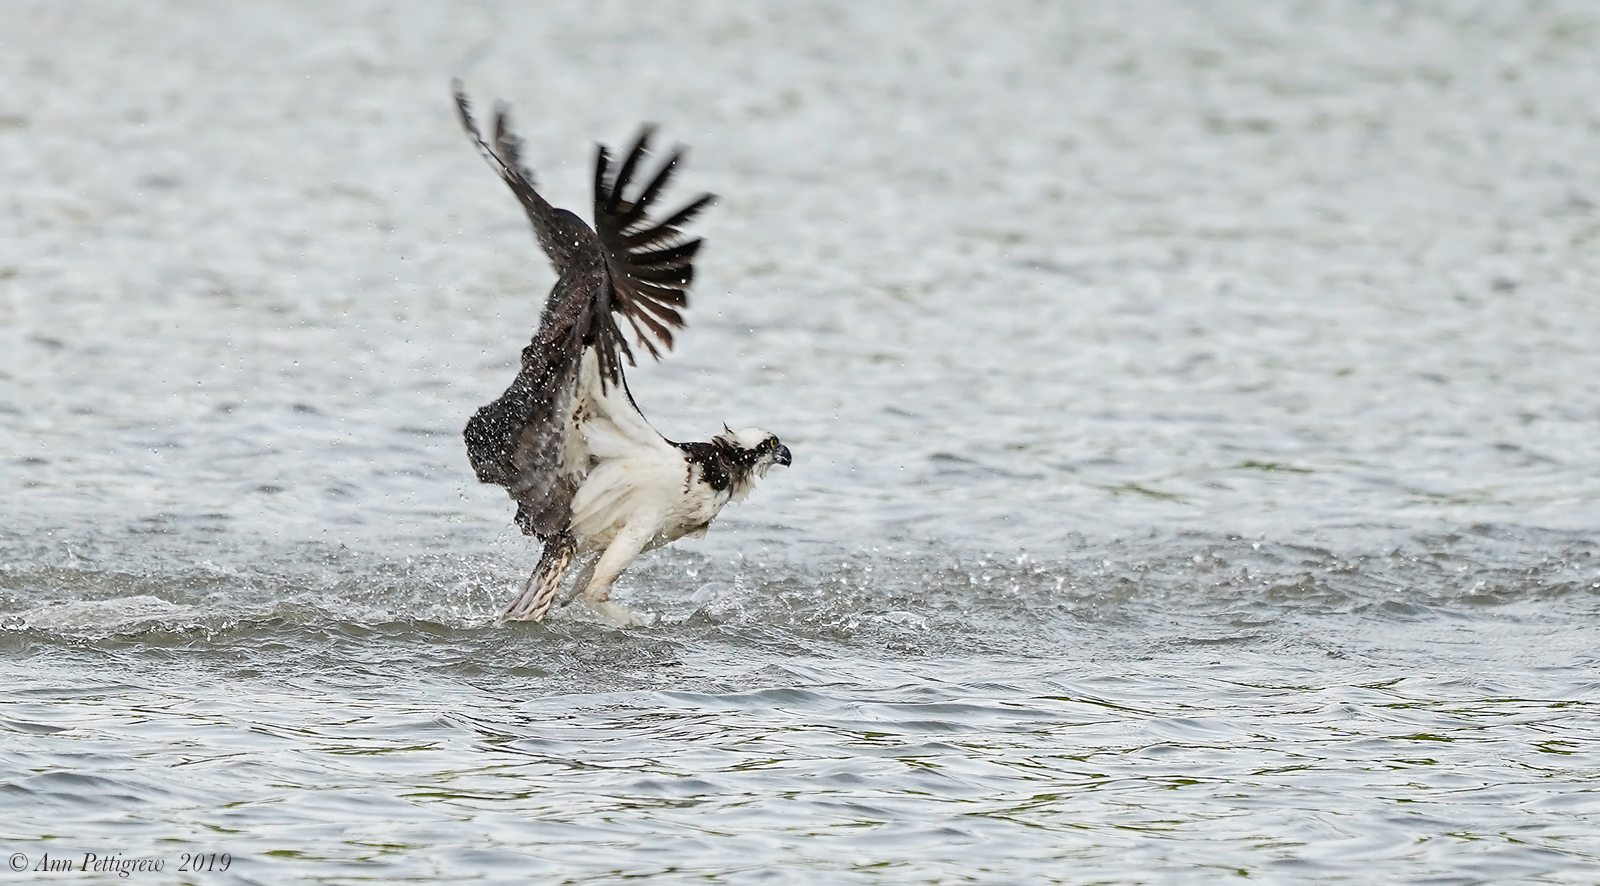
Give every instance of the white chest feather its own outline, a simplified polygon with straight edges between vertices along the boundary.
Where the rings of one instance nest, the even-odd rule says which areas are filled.
[[[625,527],[648,528],[650,539],[647,550],[686,536],[700,537],[730,498],[727,490],[719,492],[699,480],[699,470],[679,455],[653,452],[600,460],[574,496],[572,526],[583,548],[596,551],[607,547]]]
[[[664,543],[684,536],[703,537],[710,523],[731,499],[728,490],[718,491],[702,480],[700,467],[692,464],[686,464],[685,478],[679,503],[669,516],[668,524],[663,528],[669,536],[659,543]]]

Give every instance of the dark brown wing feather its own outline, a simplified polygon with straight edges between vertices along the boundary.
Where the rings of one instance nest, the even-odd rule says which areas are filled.
[[[661,348],[671,349],[674,329],[685,325],[680,310],[687,306],[687,291],[694,277],[693,261],[702,241],[685,237],[681,228],[713,202],[712,195],[703,195],[659,223],[650,219],[648,213],[674,173],[684,153],[676,147],[644,186],[630,198],[634,178],[648,152],[653,127],[646,125],[620,163],[616,165],[603,145],[597,151],[594,185],[595,227],[603,249],[612,291],[612,308],[628,320],[638,343],[659,360]],[[625,341],[619,350],[631,360]]]
[[[586,224],[570,211],[554,209],[535,189],[532,174],[522,166],[520,157],[521,141],[510,130],[508,109],[503,105],[496,106],[493,144],[485,141],[472,116],[470,103],[459,80],[454,82],[454,96],[460,121],[485,159],[512,191],[522,205],[541,247],[550,258],[558,275],[564,275],[569,264],[588,244],[581,243],[583,233],[593,235]]]
[[[566,531],[571,519],[571,500],[588,471],[588,465],[563,465],[567,435],[580,432],[570,423],[584,350],[594,347],[605,383],[626,386],[621,360],[634,361],[612,312],[622,313],[654,357],[660,354],[643,329],[670,348],[672,328],[684,325],[678,309],[687,304],[686,290],[692,278],[692,259],[700,241],[684,241],[679,229],[711,201],[705,196],[660,224],[651,225],[644,214],[668,180],[681,152],[676,152],[632,203],[622,196],[647,148],[647,127],[619,170],[611,170],[603,147],[596,171],[596,214],[599,236],[571,212],[551,207],[533,187],[533,175],[521,166],[521,142],[511,131],[506,108],[497,108],[492,144],[480,133],[458,80],[454,96],[462,124],[482,154],[516,196],[559,277],[546,302],[537,333],[523,352],[519,374],[500,398],[478,410],[464,430],[469,457],[480,482],[502,484],[518,503],[517,522],[524,532],[546,539]]]

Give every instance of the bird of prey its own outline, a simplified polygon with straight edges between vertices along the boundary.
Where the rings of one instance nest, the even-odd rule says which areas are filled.
[[[520,163],[521,140],[510,131],[507,107],[496,108],[491,142],[481,135],[459,81],[454,97],[461,121],[480,152],[519,201],[557,275],[531,343],[522,350],[520,371],[501,397],[477,411],[463,432],[471,463],[480,482],[502,485],[517,503],[516,524],[544,544],[541,557],[522,590],[501,613],[508,620],[541,620],[550,608],[569,564],[585,563],[578,579],[584,601],[606,621],[623,626],[639,621],[633,612],[607,599],[613,582],[638,555],[686,536],[701,537],[727,502],[742,500],[773,465],[790,465],[791,452],[775,435],[755,428],[721,433],[706,442],[673,442],[658,434],[639,411],[624,377],[623,362],[635,363],[617,318],[627,320],[637,343],[657,359],[673,344],[673,330],[681,327],[700,239],[687,239],[682,228],[713,202],[706,194],[658,221],[648,215],[683,156],[677,148],[647,177],[641,174],[653,129],[646,125],[619,161],[599,145],[593,182],[594,228],[568,210],[553,208],[535,189],[532,175]]]

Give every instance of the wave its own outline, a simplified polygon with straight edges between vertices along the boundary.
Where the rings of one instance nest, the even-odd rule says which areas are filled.
[[[1046,654],[1118,638],[1173,638],[1199,645],[1257,645],[1315,633],[1314,624],[1391,625],[1442,619],[1575,619],[1600,614],[1600,556],[1593,542],[1578,534],[1480,527],[1464,532],[1413,535],[1396,546],[1376,551],[1191,533],[1081,543],[1049,554],[954,553],[934,546],[878,551],[797,552],[778,549],[728,559],[679,548],[646,558],[619,583],[617,599],[649,615],[653,624],[633,632],[645,642],[731,641],[764,648],[862,647],[890,654],[935,655],[963,652]],[[221,646],[325,638],[330,642],[462,643],[483,636],[523,643],[538,635],[553,643],[627,645],[622,635],[567,610],[543,624],[500,624],[495,615],[520,581],[525,558],[492,553],[405,556],[303,544],[235,552],[219,562],[108,545],[87,556],[41,563],[8,556],[0,570],[0,634],[6,641]]]

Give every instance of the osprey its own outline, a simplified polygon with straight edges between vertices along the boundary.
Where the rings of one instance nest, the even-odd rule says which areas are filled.
[[[725,430],[707,442],[672,442],[655,431],[640,412],[628,388],[621,361],[635,362],[616,318],[628,321],[638,344],[656,358],[673,343],[672,329],[681,327],[700,239],[686,239],[681,229],[713,201],[705,194],[658,222],[647,216],[683,156],[675,149],[641,188],[633,187],[653,129],[646,125],[619,164],[599,145],[594,176],[594,229],[570,211],[554,208],[538,194],[520,160],[521,141],[509,129],[507,108],[496,109],[492,144],[480,134],[459,81],[454,95],[462,123],[480,152],[518,198],[558,276],[531,343],[522,350],[520,372],[502,396],[477,411],[463,431],[469,458],[480,482],[502,485],[517,503],[516,524],[543,543],[542,555],[520,594],[502,611],[503,619],[539,620],[547,613],[570,563],[588,561],[579,579],[584,600],[603,617],[622,626],[637,620],[626,608],[607,600],[612,583],[639,554],[686,536],[701,537],[726,503],[743,499],[773,465],[790,465],[791,451],[773,435],[759,429]]]

